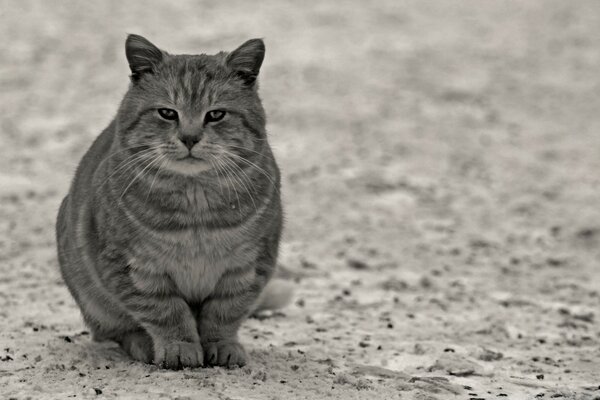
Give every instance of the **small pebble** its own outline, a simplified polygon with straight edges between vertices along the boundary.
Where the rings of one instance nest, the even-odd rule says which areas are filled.
[[[369,266],[363,261],[356,259],[351,259],[347,260],[348,267],[358,270],[364,270],[369,269]]]
[[[450,352],[454,353],[456,351],[452,348],[446,348],[445,347],[444,352]]]

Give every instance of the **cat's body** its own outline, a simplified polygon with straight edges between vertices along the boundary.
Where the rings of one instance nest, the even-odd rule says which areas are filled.
[[[172,56],[159,50],[143,38],[131,34],[127,43],[127,54],[132,72],[132,84],[115,119],[96,140],[79,165],[69,193],[61,205],[57,225],[58,252],[62,275],[82,311],[85,320],[97,339],[115,340],[136,359],[170,368],[191,367],[202,365],[244,365],[245,353],[237,338],[237,331],[242,321],[254,308],[275,267],[282,222],[278,169],[266,139],[264,112],[257,95],[255,80],[265,51],[261,40],[250,41],[230,54],[220,53],[214,56]]]

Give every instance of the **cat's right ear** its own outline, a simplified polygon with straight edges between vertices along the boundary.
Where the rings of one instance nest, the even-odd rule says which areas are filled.
[[[126,40],[125,49],[127,58],[132,75],[131,76],[132,80],[135,81],[139,79],[144,73],[152,73],[162,60],[165,54],[157,47],[145,38],[139,35],[133,34],[129,34]]]

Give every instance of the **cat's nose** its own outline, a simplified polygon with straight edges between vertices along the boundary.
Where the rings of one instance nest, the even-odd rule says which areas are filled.
[[[198,135],[186,135],[180,137],[180,141],[185,144],[185,146],[189,149],[187,150],[191,150],[194,146],[196,144],[200,141],[201,137]]]

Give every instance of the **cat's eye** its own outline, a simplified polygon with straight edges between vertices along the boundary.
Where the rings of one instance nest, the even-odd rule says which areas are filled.
[[[213,110],[206,113],[205,120],[206,123],[215,122],[222,120],[225,116],[226,112],[222,110]]]
[[[176,111],[172,109],[166,108],[160,108],[157,110],[159,115],[164,119],[169,120],[175,120],[179,117]]]

